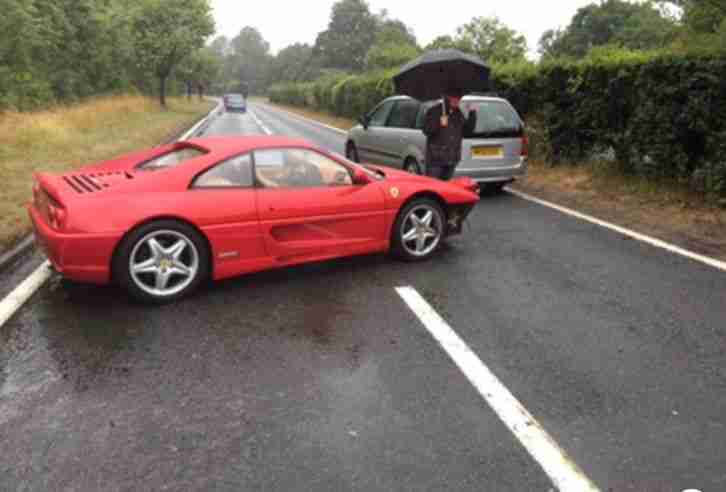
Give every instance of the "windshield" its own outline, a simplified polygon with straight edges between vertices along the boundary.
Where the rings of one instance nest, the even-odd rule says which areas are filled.
[[[244,101],[244,99],[239,95],[231,95],[227,97],[227,101],[231,103],[243,103]]]
[[[516,113],[507,103],[500,101],[478,101],[466,101],[462,102],[462,109],[466,117],[470,109],[475,108],[477,112],[477,122],[474,132],[468,137],[489,137],[512,138],[521,137],[523,132],[523,126],[519,117]]]

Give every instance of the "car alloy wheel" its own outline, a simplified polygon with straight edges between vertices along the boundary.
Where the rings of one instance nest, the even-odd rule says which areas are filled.
[[[172,230],[156,230],[141,238],[135,245],[129,257],[128,265],[130,277],[136,287],[142,291],[156,298],[168,298],[180,293],[189,287],[198,276],[200,267],[200,254],[193,241],[181,232]]]
[[[421,202],[409,210],[401,223],[400,230],[400,244],[406,252],[413,257],[422,258],[431,254],[438,246],[442,238],[444,229],[444,221],[440,209],[427,202]]]

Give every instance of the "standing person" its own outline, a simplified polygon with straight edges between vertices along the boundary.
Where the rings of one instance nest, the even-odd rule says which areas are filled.
[[[449,180],[453,175],[457,166],[461,159],[461,148],[464,135],[472,133],[476,125],[476,110],[472,107],[466,120],[459,107],[463,93],[458,90],[451,90],[444,98],[444,104],[436,104],[427,111],[424,124],[424,132],[427,137],[426,156],[426,165],[427,175],[444,180]]]

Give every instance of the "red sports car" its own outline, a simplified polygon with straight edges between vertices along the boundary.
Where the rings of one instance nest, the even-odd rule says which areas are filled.
[[[33,202],[28,207],[37,239],[55,268],[67,278],[81,282],[100,283],[117,282],[139,301],[168,302],[189,293],[206,278],[221,279],[251,272],[338,257],[388,251],[405,260],[424,260],[433,254],[446,236],[461,232],[462,223],[479,198],[477,184],[467,178],[444,182],[395,170],[355,164],[304,141],[281,137],[198,138],[139,152],[62,175],[36,174]]]

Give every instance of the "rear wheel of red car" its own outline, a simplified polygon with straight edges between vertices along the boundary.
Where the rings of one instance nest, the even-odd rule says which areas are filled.
[[[146,224],[131,232],[122,242],[114,259],[114,276],[130,295],[139,301],[151,303],[165,303],[177,300],[192,292],[209,274],[209,253],[206,241],[192,226],[176,221],[162,220]]]
[[[430,198],[423,197],[412,200],[400,211],[393,228],[392,235],[392,251],[397,257],[406,261],[420,261],[428,259],[436,252],[444,238],[446,223],[446,216],[438,202]]]

